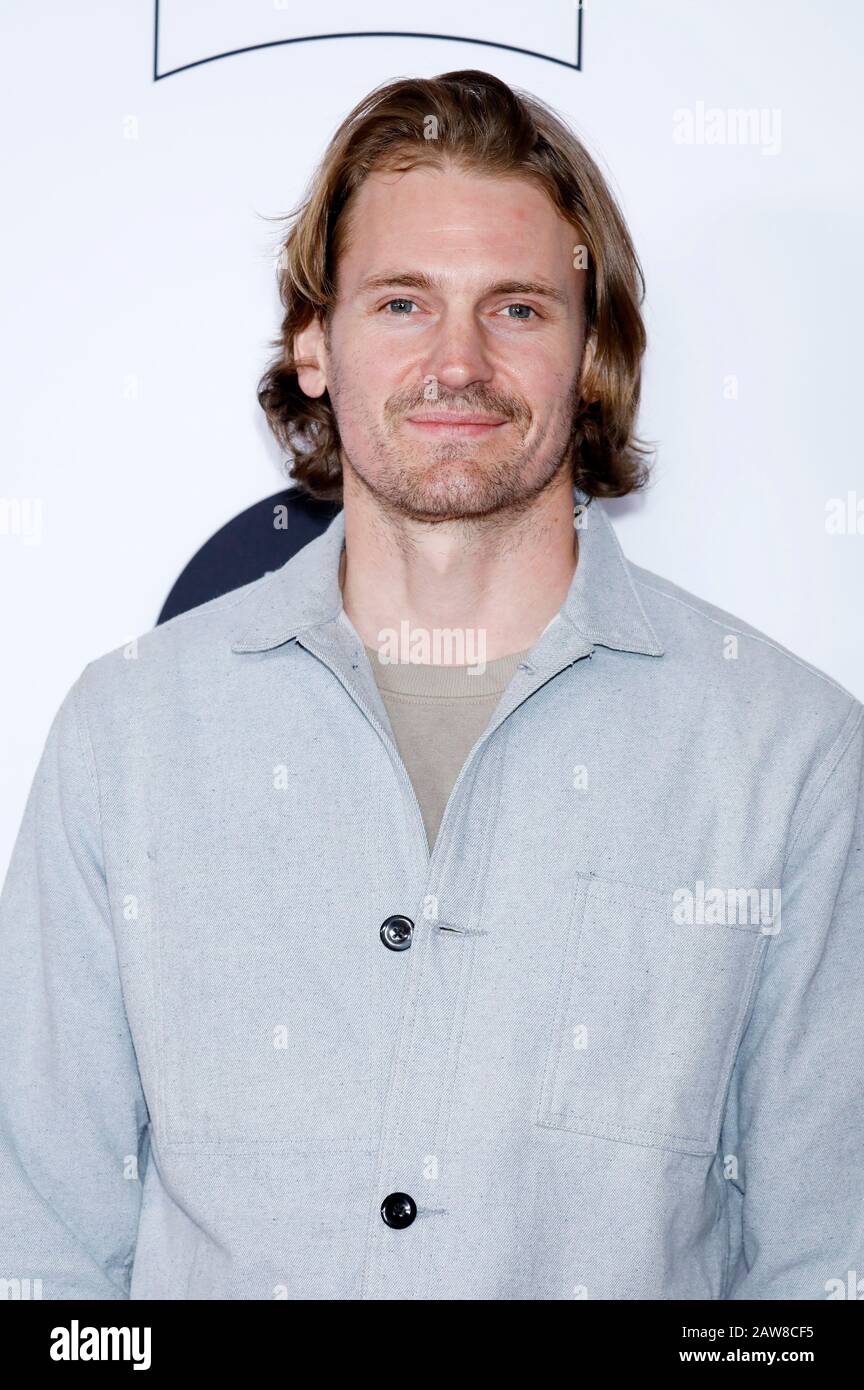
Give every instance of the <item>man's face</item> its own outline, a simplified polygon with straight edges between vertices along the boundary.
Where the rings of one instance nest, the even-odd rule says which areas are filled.
[[[317,327],[298,337],[299,356],[316,355],[321,371],[300,370],[300,386],[312,396],[329,389],[341,436],[343,471],[354,471],[383,504],[417,520],[436,521],[483,516],[526,504],[569,467],[569,443],[584,345],[584,270],[573,268],[576,235],[542,191],[529,182],[469,174],[452,168],[369,175],[349,212],[348,242],[337,267],[337,298],[326,343]]]

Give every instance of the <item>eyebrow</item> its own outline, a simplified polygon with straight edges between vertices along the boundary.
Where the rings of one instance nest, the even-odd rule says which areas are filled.
[[[397,287],[421,290],[439,290],[446,287],[446,283],[442,277],[425,273],[399,270],[386,272],[365,278],[358,287],[358,292],[362,294],[377,290]],[[564,293],[548,282],[537,280],[521,280],[512,279],[492,282],[485,287],[482,298],[498,295],[526,295],[548,299],[565,307],[569,307],[569,300]]]

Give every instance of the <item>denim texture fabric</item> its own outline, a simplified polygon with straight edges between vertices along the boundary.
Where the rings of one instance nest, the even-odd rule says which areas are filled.
[[[38,1279],[44,1299],[828,1299],[864,1276],[864,885],[861,703],[841,686],[750,626],[624,558],[603,503],[592,502],[579,532],[580,558],[566,601],[517,671],[458,776],[432,851],[363,646],[339,616],[344,513],[284,566],[89,662],[58,707],[33,781],[0,902],[0,1276],[8,1297]],[[400,1191],[414,1198],[417,1218],[401,1229],[382,1220],[381,1202]],[[387,950],[378,929],[394,913],[414,922],[410,949]]]

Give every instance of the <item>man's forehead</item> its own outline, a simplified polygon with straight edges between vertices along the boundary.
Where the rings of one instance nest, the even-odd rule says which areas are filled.
[[[447,163],[443,166],[421,165],[408,170],[372,170],[359,186],[352,199],[353,204],[390,210],[400,207],[409,212],[417,208],[418,201],[426,197],[438,207],[447,224],[463,228],[472,224],[461,210],[448,217],[448,209],[487,208],[491,202],[505,201],[514,219],[523,220],[543,215],[564,220],[548,194],[530,178],[462,168]]]
[[[460,279],[473,268],[457,264],[460,251],[477,258],[476,276],[489,276],[491,266],[507,258],[506,274],[525,279],[538,278],[542,263],[552,254],[555,258],[568,257],[577,231],[562,215],[543,191],[523,180],[516,191],[513,180],[498,180],[502,197],[497,198],[488,178],[469,190],[463,180],[456,184],[432,183],[423,191],[417,181],[398,193],[391,187],[369,188],[373,173],[356,193],[349,215],[341,260],[351,262],[352,278],[364,280],[376,274],[383,276],[398,263],[399,272],[412,272],[411,244],[423,247],[423,267],[431,267],[438,256],[438,270],[443,274],[459,271]]]

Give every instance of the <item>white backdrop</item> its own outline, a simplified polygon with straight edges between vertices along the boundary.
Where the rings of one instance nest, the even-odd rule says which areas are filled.
[[[254,393],[279,319],[273,264],[279,216],[295,205],[330,133],[359,97],[392,77],[478,66],[539,94],[571,121],[606,170],[623,205],[645,270],[649,339],[640,431],[658,445],[653,485],[643,497],[608,505],[628,556],[749,621],[864,699],[864,514],[860,429],[863,306],[861,157],[864,15],[857,0],[724,0],[597,0],[584,6],[580,65],[574,0],[395,3],[274,0],[162,0],[158,62],[154,67],[154,5],[151,0],[5,1],[0,94],[4,151],[2,450],[0,481],[0,592],[2,599],[0,873],[2,877],[50,719],[85,663],[150,628],[177,574],[207,537],[237,512],[285,484]],[[286,43],[275,40],[362,29],[462,35],[462,39],[368,36]],[[843,499],[846,523],[831,531],[831,499]],[[214,54],[271,44],[206,63]]]

